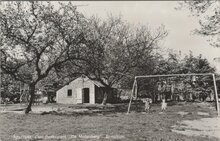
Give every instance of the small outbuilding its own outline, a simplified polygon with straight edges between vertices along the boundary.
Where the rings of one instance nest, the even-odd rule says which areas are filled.
[[[88,104],[102,103],[102,101],[104,97],[105,90],[106,90],[104,85],[97,81],[89,79],[89,78],[85,76],[82,76],[70,82],[58,90],[56,92],[56,101],[57,103],[68,104],[75,104],[90,103]],[[109,92],[111,93],[108,93],[108,98],[107,102],[109,102],[113,100],[113,93]]]

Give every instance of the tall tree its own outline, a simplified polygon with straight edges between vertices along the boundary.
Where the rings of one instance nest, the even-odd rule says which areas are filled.
[[[76,7],[70,3],[66,4],[59,4],[59,8],[55,9],[53,5],[49,2],[48,3],[42,2],[5,2],[1,3],[2,7],[0,11],[0,30],[1,52],[1,68],[4,73],[9,74],[14,77],[15,80],[21,81],[29,85],[30,97],[31,95],[30,101],[24,113],[31,111],[31,106],[33,102],[34,98],[35,87],[37,83],[47,77],[51,71],[55,71],[59,66],[68,61],[78,60],[82,59],[79,51],[80,44],[83,40],[83,29],[86,25],[86,20],[83,15],[76,11]]]
[[[145,68],[145,72],[151,72],[151,67],[155,56],[155,49],[158,48],[160,41],[164,39],[168,35],[163,26],[159,27],[156,31],[151,31],[148,27],[144,26],[138,27],[136,28],[132,27],[121,19],[120,17],[114,17],[110,16],[107,20],[100,20],[99,18],[93,17],[89,19],[89,26],[85,34],[85,42],[84,46],[89,49],[85,51],[87,61],[81,62],[79,61],[77,64],[73,63],[73,67],[74,66],[78,65],[80,70],[90,78],[100,81],[107,88],[106,92],[105,97],[102,102],[105,103],[108,91],[109,88],[115,85],[118,85],[120,81],[125,77],[131,76],[134,77],[138,70]],[[67,66],[71,69],[70,65]]]
[[[215,68],[212,67],[206,58],[203,58],[201,54],[198,56],[193,56],[192,52],[190,52],[190,54],[185,56],[185,59],[184,57],[183,62],[182,69],[184,73],[213,73],[215,72]]]
[[[169,49],[167,50],[168,56],[166,57],[161,57],[161,59],[157,62],[157,66],[155,70],[154,69],[156,75],[157,74],[176,74],[183,73],[182,70],[182,65],[183,61],[181,57],[182,57],[180,50],[178,53],[176,50]]]

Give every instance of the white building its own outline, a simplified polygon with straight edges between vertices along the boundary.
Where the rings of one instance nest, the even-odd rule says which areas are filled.
[[[102,103],[103,97],[104,97],[105,87],[104,85],[97,81],[92,80],[87,77],[82,76],[72,81],[58,90],[57,89],[56,96],[56,103],[71,104],[88,103],[93,104],[98,103]],[[108,95],[108,99],[112,99],[112,95]]]

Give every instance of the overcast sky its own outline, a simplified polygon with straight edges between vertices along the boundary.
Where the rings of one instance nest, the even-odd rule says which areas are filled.
[[[132,24],[140,24],[149,26],[155,28],[163,24],[167,30],[168,30],[169,34],[166,38],[163,44],[163,48],[169,48],[179,50],[184,54],[188,54],[190,49],[195,56],[201,54],[209,60],[211,64],[216,66],[218,68],[218,72],[220,72],[220,63],[214,63],[213,58],[220,57],[220,48],[215,48],[209,45],[206,38],[198,35],[193,35],[192,32],[195,28],[199,27],[198,20],[196,17],[192,17],[187,9],[177,10],[174,8],[179,6],[178,2],[176,1],[127,1],[89,1],[91,2],[83,1],[72,2],[77,5],[86,5],[84,6],[79,6],[78,10],[87,16],[95,15],[101,18],[106,18],[110,14],[117,16],[121,15],[123,19]]]

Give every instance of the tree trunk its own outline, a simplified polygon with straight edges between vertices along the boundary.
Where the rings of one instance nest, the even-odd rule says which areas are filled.
[[[151,96],[152,100],[152,103],[156,103],[156,100],[157,96],[156,92],[153,92],[153,95]]]
[[[106,105],[108,94],[108,90],[104,92],[104,97],[103,98],[102,105]]]
[[[159,102],[158,101],[158,93],[156,93],[155,98],[154,104],[155,103]]]
[[[107,99],[108,99],[108,95],[109,95],[111,91],[111,87],[107,85],[105,88],[104,93],[103,102],[102,100],[102,105],[106,105]]]
[[[25,114],[28,114],[31,110],[32,103],[34,102],[35,90],[35,85],[34,84],[30,84],[29,87],[30,100],[28,105],[25,111]]]

